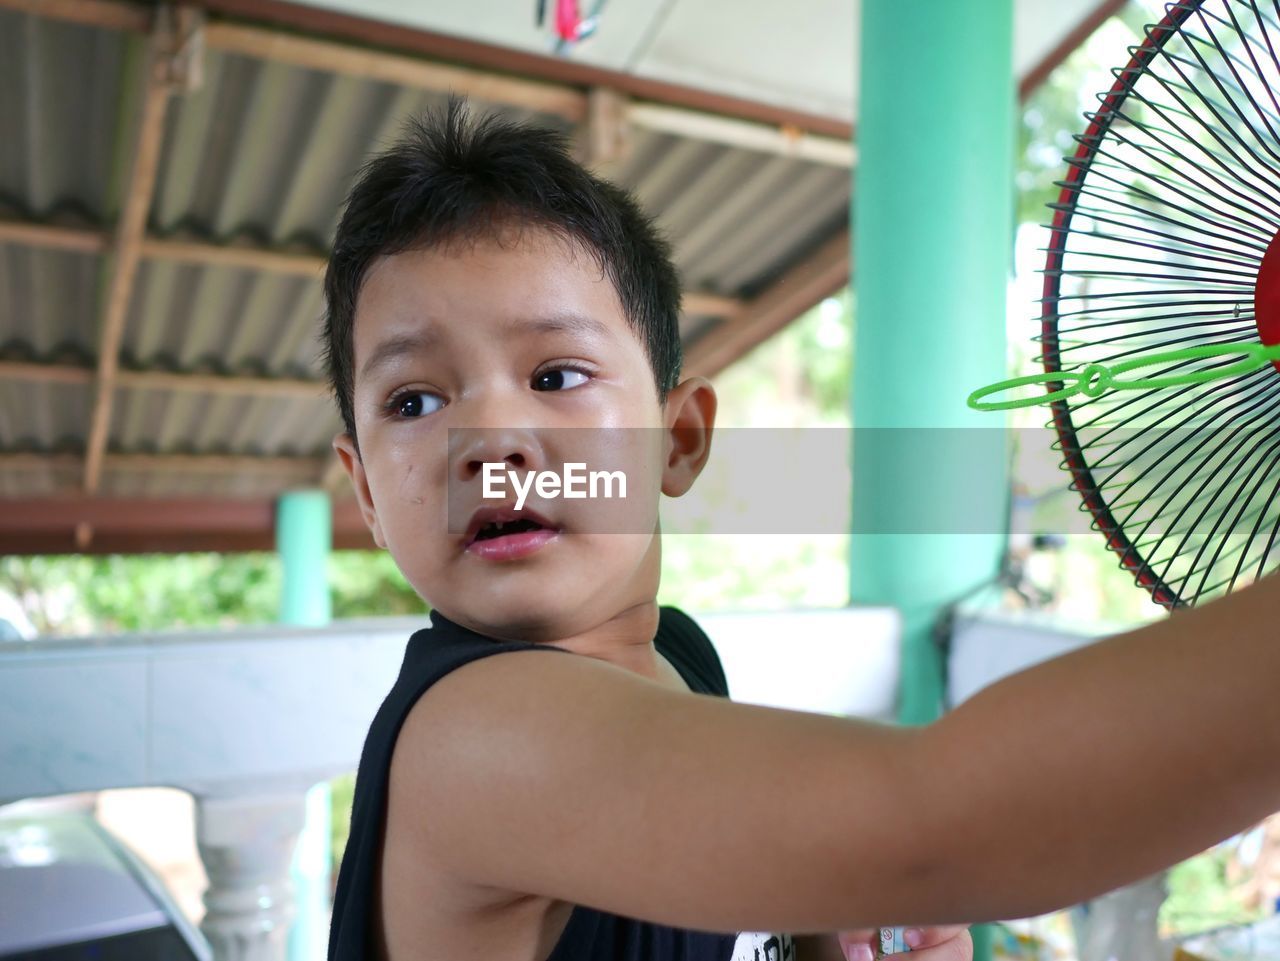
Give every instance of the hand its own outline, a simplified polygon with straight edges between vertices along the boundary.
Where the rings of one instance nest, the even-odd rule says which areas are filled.
[[[917,945],[912,945],[909,952],[888,955],[884,958],[896,961],[973,961],[973,943],[967,926],[935,926],[937,927],[910,928],[907,932],[919,932],[921,938]],[[837,937],[848,961],[873,961],[878,938],[878,929],[858,929],[839,932]]]

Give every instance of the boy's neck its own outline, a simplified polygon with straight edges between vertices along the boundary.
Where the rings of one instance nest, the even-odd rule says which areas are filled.
[[[648,677],[658,677],[660,673],[654,641],[659,625],[659,607],[655,599],[651,599],[624,609],[607,621],[584,633],[548,643],[569,651],[607,661],[623,668]]]
[[[659,605],[654,597],[623,609],[603,623],[575,635],[537,642],[608,662],[646,677],[659,678],[666,676],[667,672],[654,644],[660,621]],[[486,637],[493,637],[484,631],[453,621]],[[452,621],[443,612],[436,613]]]

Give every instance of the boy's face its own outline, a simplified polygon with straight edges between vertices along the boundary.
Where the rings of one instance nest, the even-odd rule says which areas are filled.
[[[390,551],[406,579],[431,605],[461,624],[502,639],[551,640],[585,632],[656,596],[660,559],[658,491],[679,495],[692,483],[706,458],[715,404],[709,384],[697,377],[682,384],[660,405],[647,353],[627,321],[614,286],[592,256],[552,233],[528,228],[521,233],[399,254],[374,261],[359,294],[353,338],[354,410],[360,455],[346,433],[334,439],[375,540]],[[562,473],[566,461],[626,472],[626,500],[548,498],[529,487],[520,518],[537,512],[542,530],[493,538],[480,510],[515,506],[515,483],[528,483],[528,474]],[[485,498],[485,463],[500,464],[506,484],[499,499]]]

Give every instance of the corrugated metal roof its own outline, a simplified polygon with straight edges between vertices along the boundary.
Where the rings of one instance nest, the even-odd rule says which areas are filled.
[[[170,99],[147,235],[322,255],[332,241],[343,200],[362,161],[392,141],[407,118],[444,102],[442,95],[208,50],[201,89]],[[109,235],[119,208],[124,167],[140,101],[143,38],[0,10],[0,217],[87,226]],[[753,295],[847,221],[851,177],[846,169],[635,129],[629,155],[615,166],[614,178],[635,192],[672,240],[686,289],[737,296]],[[320,379],[318,331],[323,308],[319,268],[313,277],[230,266],[143,259],[130,300],[120,349],[121,369]],[[106,450],[110,454],[194,454],[301,458],[298,470],[318,478],[339,420],[327,396],[250,396],[119,386]],[[102,254],[35,248],[0,240],[0,359],[94,366],[106,263]],[[0,371],[0,452],[84,450],[91,418],[92,383],[60,384],[7,380]],[[139,472],[108,456],[100,492],[124,496],[262,496],[298,483],[281,466],[257,476],[243,470]],[[0,466],[0,497],[50,494],[79,486],[81,473],[61,462],[56,466]],[[688,315],[681,322],[686,338],[713,325],[715,319]],[[477,102],[473,106],[525,118],[528,112]],[[539,121],[569,131],[565,120],[541,115]]]
[[[85,430],[90,416],[92,397],[88,385],[19,382],[0,380],[0,434],[5,440],[5,449],[26,452],[75,452],[83,447]]]
[[[113,181],[110,177],[121,101],[132,91],[121,85],[127,81],[124,59],[131,43],[136,50],[141,41],[128,35],[0,10],[0,134],[0,194],[39,219],[46,219],[59,205],[72,204],[98,223],[116,216],[109,198]]]
[[[97,255],[0,243],[0,356],[28,356],[55,361],[63,353],[87,363],[94,357],[98,283],[101,272],[101,258]]]
[[[318,334],[323,311],[321,282],[313,279],[224,266],[183,264],[163,261],[145,261],[141,266],[120,352],[130,367],[284,377],[321,377]]]

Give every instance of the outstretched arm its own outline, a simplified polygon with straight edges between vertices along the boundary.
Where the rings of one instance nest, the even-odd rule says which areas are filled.
[[[398,740],[390,778],[389,817],[410,818],[420,845],[457,884],[500,893],[535,894],[679,927],[809,933],[868,926],[958,924],[1036,915],[1095,896],[1185,858],[1280,809],[1280,630],[1280,577],[1273,576],[1224,600],[1080,650],[998,682],[927,728],[911,728],[749,705],[677,691],[593,658],[530,650],[479,659],[444,676],[415,705]]]
[[[1012,676],[979,693],[927,730],[921,770],[934,786],[921,813],[935,838],[950,838],[943,855],[918,864],[912,887],[920,904],[943,905],[966,887],[963,910],[925,911],[930,922],[1029,916],[1105,892],[1205,849],[1280,808],[1280,577],[1272,575],[1234,595],[1128,634],[1107,639]],[[990,878],[1026,878],[1026,897],[1010,900],[1007,882],[999,898],[985,898]],[[916,914],[904,900],[902,916]]]

